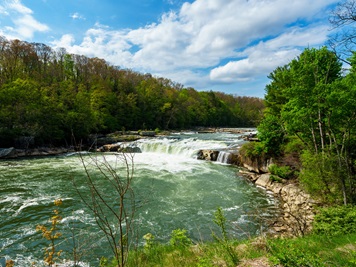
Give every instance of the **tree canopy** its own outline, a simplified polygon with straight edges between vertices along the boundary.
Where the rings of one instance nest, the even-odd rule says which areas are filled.
[[[342,76],[341,63],[335,53],[323,47],[319,49],[311,48],[305,49],[301,55],[285,66],[277,68],[270,76],[271,82],[266,87],[266,110],[263,120],[258,127],[260,139],[269,153],[283,153],[283,146],[293,137],[297,137],[302,143],[304,147],[302,158],[303,167],[300,176],[305,185],[319,193],[333,196],[333,200],[338,199],[346,203],[356,203],[356,175],[355,170],[356,156],[354,152],[356,143],[356,100],[355,71],[356,65],[352,64],[352,68],[346,76]],[[355,62],[355,53],[349,62]]]
[[[84,140],[92,133],[107,133],[125,129],[135,130],[156,129],[183,129],[197,126],[208,127],[247,127],[256,126],[262,116],[264,105],[263,99],[252,97],[244,97],[209,91],[197,91],[192,88],[185,88],[180,84],[167,79],[113,66],[102,59],[67,53],[65,49],[54,50],[45,44],[31,43],[18,40],[7,40],[1,36],[0,41],[0,147],[20,145],[24,140],[28,140],[27,145],[47,145],[70,144],[73,136],[76,140]]]

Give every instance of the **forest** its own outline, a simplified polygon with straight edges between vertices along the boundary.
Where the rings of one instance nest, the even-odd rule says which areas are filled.
[[[124,130],[149,130],[186,129],[194,127],[247,127],[256,126],[262,116],[264,100],[254,97],[245,97],[210,91],[198,91],[193,88],[185,88],[180,84],[168,79],[141,73],[111,65],[103,59],[86,57],[86,56],[67,53],[65,49],[54,50],[45,44],[6,39],[1,36],[0,41],[0,147],[16,146],[14,147],[49,145],[70,145],[73,139],[86,141],[90,134],[102,134]]]
[[[256,153],[270,155],[283,158],[286,164],[292,166],[291,161],[293,157],[299,159],[299,163],[294,166],[300,183],[317,199],[321,199],[326,203],[352,204],[356,203],[356,89],[356,52],[350,57],[351,68],[344,74],[342,68],[342,63],[334,52],[323,47],[319,49],[311,48],[305,49],[302,54],[285,66],[279,67],[272,72],[269,77],[271,81],[266,87],[266,108],[263,120],[258,127],[259,137],[262,142],[253,148]]]

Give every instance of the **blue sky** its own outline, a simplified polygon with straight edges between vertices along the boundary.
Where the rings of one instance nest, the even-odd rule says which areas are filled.
[[[111,64],[145,73],[150,73],[156,76],[168,78],[187,87],[192,87],[198,90],[209,90],[220,91],[230,94],[263,97],[265,86],[269,81],[267,75],[277,67],[287,63],[301,53],[305,47],[322,47],[331,33],[328,18],[329,13],[339,0],[189,0],[28,0],[0,0],[0,34],[8,39],[19,39],[24,41],[45,43],[55,49],[63,47],[70,53],[102,58]]]

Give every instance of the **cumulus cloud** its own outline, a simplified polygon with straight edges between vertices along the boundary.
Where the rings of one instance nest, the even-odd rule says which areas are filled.
[[[253,80],[259,76],[267,76],[276,66],[285,64],[297,55],[307,46],[320,46],[325,42],[327,34],[327,26],[322,26],[327,22],[325,9],[330,5],[334,4],[340,0],[223,0],[198,0],[186,2],[179,0],[165,0],[172,4],[182,3],[179,9],[162,14],[160,21],[135,29],[115,29],[98,23],[91,28],[86,30],[83,37],[74,36],[69,32],[51,43],[56,47],[65,47],[68,52],[104,58],[111,63],[117,65],[170,78],[189,86],[193,85],[193,80],[204,86],[210,83],[229,83]],[[0,8],[0,13],[16,11],[18,15],[14,22],[15,26],[11,31],[16,32],[26,38],[33,35],[34,31],[46,31],[49,27],[35,20],[31,10],[21,4],[20,0],[12,0],[5,10]],[[79,13],[75,13],[70,16],[76,20],[82,17]]]
[[[11,1],[6,1],[4,6],[0,7],[0,14],[6,15],[10,17],[14,25],[15,26],[8,26],[2,30],[2,34],[8,36],[9,38],[30,39],[33,37],[35,32],[45,32],[49,30],[48,26],[36,20],[33,15],[33,11],[27,7],[22,4],[20,0],[9,0]]]
[[[266,41],[260,41],[257,45],[246,48],[246,49],[238,54],[242,59],[229,61],[227,64],[215,68],[210,71],[210,79],[217,82],[232,83],[238,81],[249,81],[263,74],[266,75],[268,74],[277,67],[285,65],[302,52],[303,48],[306,46],[313,46],[322,44],[326,41],[328,33],[328,28],[325,26],[319,26],[312,28],[291,28],[284,33],[276,37]]]
[[[104,59],[108,61],[113,64],[118,65],[129,67],[132,65],[131,61],[132,56],[129,50],[131,46],[127,40],[125,31],[114,31],[109,29],[109,27],[97,23],[94,27],[86,31],[84,39],[79,44],[75,44],[76,40],[74,36],[70,34],[63,35],[60,40],[56,40],[51,43],[54,48],[65,48],[68,52],[76,54],[81,54],[86,55],[92,57],[99,57]]]

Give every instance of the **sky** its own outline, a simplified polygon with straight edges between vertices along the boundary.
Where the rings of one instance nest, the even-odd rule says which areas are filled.
[[[143,73],[150,73],[155,76],[167,78],[186,87],[192,87],[200,91],[218,91],[241,96],[264,97],[265,87],[269,82],[268,75],[276,68],[288,63],[308,47],[320,48],[325,44],[332,30],[328,20],[329,14],[339,0],[169,0],[0,0],[0,35],[10,39],[19,39],[23,41],[47,44],[54,49],[65,48],[70,53],[102,58],[110,64]]]

